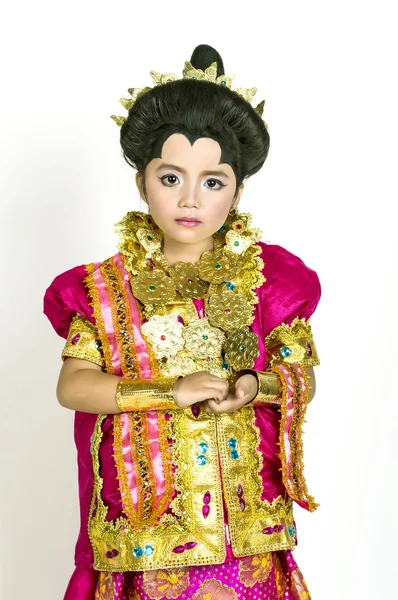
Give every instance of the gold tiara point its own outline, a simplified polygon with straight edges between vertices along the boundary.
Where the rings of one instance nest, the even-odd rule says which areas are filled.
[[[198,69],[193,66],[190,61],[185,61],[184,66],[182,79],[190,79],[203,80],[227,87],[242,97],[250,104],[257,91],[257,87],[232,89],[232,85],[235,75],[233,74],[226,75],[224,74],[217,77],[217,62],[214,62],[204,70]],[[147,86],[142,88],[129,88],[128,91],[131,96],[131,99],[120,98],[120,102],[127,111],[131,110],[136,101],[140,96],[153,88]],[[155,86],[167,84],[179,80],[174,73],[169,73],[163,74],[151,69],[150,74]],[[126,121],[126,117],[111,115],[111,118],[120,126]],[[255,110],[261,118],[264,106],[264,100],[257,105]],[[265,127],[268,129],[267,125],[264,120]]]

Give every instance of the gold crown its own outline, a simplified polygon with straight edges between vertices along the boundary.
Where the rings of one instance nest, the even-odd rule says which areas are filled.
[[[190,62],[186,61],[184,66],[182,79],[193,79],[209,81],[216,84],[225,86],[231,89],[234,76],[230,76],[222,75],[217,78],[217,63],[213,62],[205,71],[194,68]],[[129,111],[135,103],[137,98],[153,88],[147,86],[142,88],[128,88],[131,99],[120,98],[120,103]],[[155,85],[162,85],[178,79],[174,73],[161,74],[151,69],[150,74]],[[256,86],[248,89],[240,88],[233,90],[242,97],[250,104],[257,90]],[[126,121],[126,117],[121,116],[111,115],[111,117],[119,127]],[[265,102],[263,99],[254,109],[261,118],[262,116]],[[267,123],[264,121],[265,127],[268,129]]]

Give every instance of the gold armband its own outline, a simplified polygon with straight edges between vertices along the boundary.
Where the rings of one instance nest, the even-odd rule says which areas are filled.
[[[267,354],[267,366],[271,367],[282,364],[291,364],[296,363],[303,367],[315,366],[320,364],[309,321],[296,317],[290,325],[283,324],[273,329],[270,334],[266,337],[265,342]]]
[[[121,412],[157,410],[169,410],[177,408],[173,394],[173,386],[179,377],[171,377],[154,381],[138,379],[123,379],[118,382],[116,394],[116,401]]]
[[[264,404],[281,405],[281,400],[282,386],[278,374],[274,373],[251,370],[250,372],[257,377],[258,383],[258,391],[256,396],[252,402],[256,404]]]
[[[101,349],[101,344],[95,326],[89,321],[77,313],[73,318],[70,326],[67,340],[62,352],[62,360],[69,357],[87,360],[96,364],[101,367],[104,367],[104,361]]]

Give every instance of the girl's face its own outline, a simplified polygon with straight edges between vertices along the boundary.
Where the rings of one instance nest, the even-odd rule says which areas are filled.
[[[141,195],[146,199],[155,222],[164,234],[164,239],[182,244],[208,245],[212,236],[224,223],[230,210],[237,206],[243,189],[243,184],[239,189],[235,201],[236,178],[232,167],[225,163],[220,164],[221,150],[219,143],[210,138],[199,138],[192,145],[183,134],[177,133],[170,136],[163,145],[161,157],[152,159],[145,168],[145,190],[140,176],[137,172],[136,182]]]

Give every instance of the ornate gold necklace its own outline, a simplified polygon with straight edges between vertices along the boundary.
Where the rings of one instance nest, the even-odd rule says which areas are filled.
[[[165,376],[184,375],[204,369],[229,380],[234,372],[251,367],[258,354],[257,335],[248,329],[254,318],[254,306],[258,301],[254,290],[266,280],[262,275],[263,261],[259,256],[261,249],[257,244],[262,232],[251,227],[251,215],[234,211],[229,214],[226,222],[214,235],[214,250],[203,253],[196,263],[178,262],[171,267],[161,250],[163,235],[150,215],[136,211],[129,212],[116,226],[120,238],[119,249],[123,257],[126,270],[131,274],[130,283],[133,294],[143,306],[143,313],[147,320],[142,327],[142,333],[153,349]],[[204,299],[205,316],[199,319],[193,299]]]

